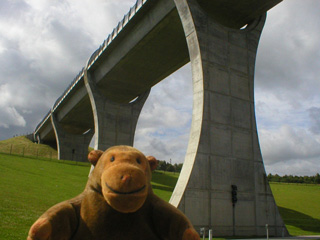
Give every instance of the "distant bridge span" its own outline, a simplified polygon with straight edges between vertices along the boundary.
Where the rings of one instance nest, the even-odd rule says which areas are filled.
[[[99,90],[105,96],[110,100],[119,103],[127,103],[143,93],[176,70],[190,61],[186,42],[181,22],[173,1],[168,0],[156,1],[148,0],[150,1],[138,1],[135,5],[113,31],[101,46],[90,58],[88,64],[88,69],[95,77],[95,81]],[[81,134],[94,127],[94,123],[91,104],[84,81],[84,68],[75,80],[62,96],[56,102],[52,110],[56,112],[59,123],[69,132],[77,134]],[[43,142],[51,142],[55,144],[56,140],[50,118],[51,111],[38,126],[35,131]]]
[[[90,58],[85,66],[35,129],[34,136],[37,141],[52,145],[57,145],[59,158],[85,160],[88,146],[95,132],[95,148],[102,149],[118,144],[133,145],[134,134],[139,115],[151,88],[166,77],[190,61],[191,61],[194,94],[193,116],[188,149],[183,168],[170,202],[186,213],[196,227],[213,228],[214,236],[249,235],[261,236],[265,234],[265,224],[269,225],[270,235],[278,236],[287,233],[267,182],[259,145],[255,120],[253,90],[255,58],[259,40],[264,24],[266,12],[282,0],[147,0],[138,0],[100,47]],[[237,186],[238,200],[232,204],[231,185]]]

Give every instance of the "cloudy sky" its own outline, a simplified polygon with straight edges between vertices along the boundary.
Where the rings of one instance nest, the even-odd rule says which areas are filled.
[[[0,0],[0,140],[6,139],[18,134],[31,133],[60,95],[85,64],[89,57],[99,46],[135,2],[135,0],[55,0]],[[256,108],[259,135],[265,166],[268,173],[307,175],[313,175],[320,172],[320,30],[320,0],[286,0],[269,12],[259,47],[256,66],[255,88]],[[188,64],[152,89],[151,94],[145,105],[138,123],[135,145],[147,154],[152,154],[161,159],[183,162],[188,140],[191,122],[192,100],[191,69]]]

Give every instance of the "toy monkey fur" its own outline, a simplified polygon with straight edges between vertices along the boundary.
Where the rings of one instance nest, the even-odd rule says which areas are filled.
[[[157,165],[157,160],[153,157],[145,157],[143,153],[132,147],[126,146],[116,146],[104,151],[94,150],[89,153],[88,159],[95,167],[90,176],[83,192],[75,198],[60,203],[52,207],[43,214],[32,226],[29,232],[27,240],[67,240],[71,239],[76,240],[200,240],[199,236],[186,216],[181,212],[170,204],[157,197],[153,192],[151,186],[151,171],[155,169]]]

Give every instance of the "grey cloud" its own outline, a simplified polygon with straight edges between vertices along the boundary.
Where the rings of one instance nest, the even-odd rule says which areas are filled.
[[[15,126],[20,126],[24,127],[26,125],[26,121],[25,120],[21,115],[14,107],[6,106],[0,106],[0,110],[2,114],[2,116],[0,119],[0,127],[9,128],[10,125]]]
[[[156,138],[152,138],[154,139],[151,139],[150,143],[150,147],[154,149],[155,153],[155,154],[160,155],[160,154],[163,155],[170,155],[170,153],[168,149],[167,148],[167,144],[160,140]]]
[[[315,60],[320,58],[320,52],[314,50],[318,48],[320,38],[320,18],[319,14],[313,14],[320,6],[319,2],[315,2],[309,4],[299,1],[284,1],[275,8],[271,10],[267,19],[267,23],[263,32],[259,47],[256,71],[256,87],[268,91],[273,92],[274,96],[286,101],[291,101],[294,106],[299,101],[311,98],[315,94],[317,94],[320,84],[317,78],[320,73],[319,61]]]
[[[157,159],[169,161],[171,159],[173,163],[179,163],[183,162],[186,152],[188,142],[188,138],[189,134],[172,136],[168,137],[162,138],[158,136],[151,136],[144,134],[143,135],[138,131],[135,138],[135,142],[134,146],[139,149],[147,155],[154,155]]]
[[[320,134],[320,108],[315,107],[311,107],[313,108],[308,109],[310,120],[311,122],[310,131],[315,134]]]
[[[23,0],[17,0],[13,1],[9,0],[2,0],[0,4],[0,19],[7,19],[8,17],[12,17],[12,14],[15,14],[16,18],[17,17],[24,12],[29,9],[29,5]]]
[[[319,95],[320,84],[318,76],[320,75],[320,53],[318,45],[320,38],[320,17],[318,13],[320,2],[316,1],[284,1],[268,13],[267,23],[263,31],[258,51],[255,76],[257,120],[261,147],[267,172],[289,174],[314,174],[320,171],[318,162],[320,158],[319,140],[319,123],[318,108],[310,108],[310,106],[317,106],[320,100]]]
[[[292,160],[288,161],[278,162],[271,164],[265,164],[266,169],[267,173],[278,174],[283,176],[284,175],[290,175],[307,176],[311,176],[315,175],[320,172],[319,164],[319,160],[316,158],[312,158],[314,159],[307,159],[309,160],[301,159]]]
[[[260,132],[260,139],[262,152],[265,163],[269,164],[273,164],[279,162],[288,162],[288,161],[301,159],[306,160],[316,158],[320,159],[320,150],[319,146],[320,142],[320,139],[315,137],[304,129],[295,129],[289,126],[283,125],[279,130],[269,131],[264,130]]]
[[[7,86],[6,92],[11,96],[10,101],[12,105],[28,108],[47,107],[51,105],[48,102],[53,102],[54,99],[62,90],[61,86],[57,88],[56,79],[61,79],[63,74],[65,78],[66,74],[60,73],[56,74],[57,77],[51,76],[52,81],[50,81],[50,76],[47,76],[46,69],[33,68],[34,60],[26,58],[21,52],[15,49],[9,49],[1,54],[0,63],[0,69],[2,76],[0,83],[0,86]],[[32,105],[28,102],[32,100],[33,104]],[[69,74],[70,78],[73,75]]]
[[[65,58],[67,58],[70,63],[74,66],[79,67],[79,71],[82,69],[79,66],[83,65],[84,66],[86,62],[82,60],[89,59],[90,55],[100,46],[94,46],[93,40],[84,29],[81,29],[80,26],[68,26],[66,22],[56,19],[51,22],[48,31],[50,31],[50,35],[56,42],[57,40],[57,45],[61,48],[61,52]]]

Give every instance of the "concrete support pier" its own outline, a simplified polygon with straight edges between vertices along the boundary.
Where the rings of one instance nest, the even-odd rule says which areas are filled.
[[[69,133],[65,131],[59,122],[58,122],[54,113],[51,113],[51,120],[56,138],[58,154],[58,159],[70,160],[75,161],[83,162],[87,162],[88,148],[94,133],[93,129],[88,130],[86,133],[80,134],[75,134]]]
[[[88,70],[85,70],[84,79],[93,111],[95,131],[95,149],[104,150],[115,145],[128,145],[133,146],[135,131],[138,119],[143,106],[150,92],[150,90],[142,94],[130,103],[117,103],[110,100],[100,93],[92,75]]]
[[[254,104],[254,74],[256,54],[260,36],[265,22],[266,14],[249,23],[245,29],[233,29],[216,22],[196,0],[174,0],[182,22],[188,46],[192,70],[193,86],[193,114],[191,130],[188,148],[182,171],[170,201],[188,216],[196,229],[203,227],[213,230],[213,236],[265,236],[265,227],[268,223],[270,236],[280,236],[288,233],[280,216],[267,180],[260,149],[257,132]],[[234,205],[232,201],[232,185],[236,187]]]

